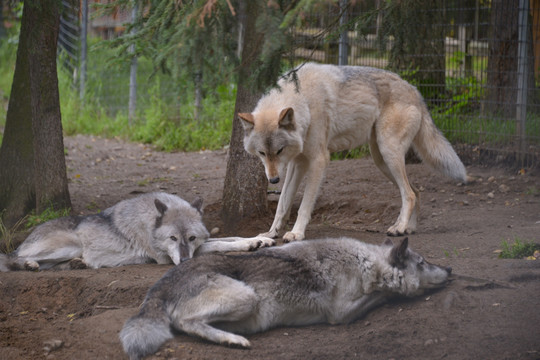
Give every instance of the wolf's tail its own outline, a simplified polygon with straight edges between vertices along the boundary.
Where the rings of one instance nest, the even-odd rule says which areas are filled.
[[[5,272],[12,271],[21,270],[25,269],[24,260],[24,259],[19,258],[14,254],[16,253],[13,253],[9,254],[0,254],[0,272]]]
[[[422,112],[422,123],[419,131],[413,141],[413,146],[416,153],[422,160],[435,169],[450,177],[466,183],[474,179],[467,175],[465,167],[449,142],[435,125],[426,107]]]
[[[144,304],[139,314],[127,320],[119,335],[121,341],[123,345],[124,350],[128,355],[131,360],[137,360],[156,352],[162,344],[173,337],[170,318],[162,304],[155,304],[151,299],[150,302]]]

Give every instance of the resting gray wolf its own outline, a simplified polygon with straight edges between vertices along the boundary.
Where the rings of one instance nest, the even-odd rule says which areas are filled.
[[[250,343],[247,339],[234,333],[250,334],[281,326],[299,326],[319,323],[342,324],[356,320],[378,305],[395,296],[414,296],[422,294],[425,290],[442,287],[447,283],[451,269],[430,264],[420,255],[409,249],[407,237],[394,245],[388,238],[382,245],[373,245],[349,238],[342,238],[289,243],[283,246],[263,249],[256,252],[236,255],[228,254],[210,254],[194,258],[171,269],[149,290],[138,314],[127,321],[119,335],[124,349],[131,359],[139,359],[157,351],[164,342],[173,337],[173,329],[221,344],[249,347]]]
[[[172,263],[176,264],[197,254],[218,251],[251,251],[263,246],[275,245],[273,239],[259,237],[251,238],[225,238],[209,239],[209,234],[202,221],[202,200],[197,200],[191,204],[175,195],[159,192],[140,195],[132,199],[124,200],[96,215],[63,217],[39,225],[12,254],[0,256],[0,271],[25,269],[32,270],[56,268],[72,268],[85,267],[96,268],[155,262],[159,264]]]
[[[264,236],[277,237],[289,218],[293,200],[302,179],[306,176],[306,186],[296,222],[292,230],[282,237],[286,242],[303,239],[331,153],[354,148],[369,142],[372,158],[381,172],[398,187],[401,195],[402,207],[397,221],[387,231],[388,235],[395,236],[415,232],[419,207],[419,193],[408,181],[405,168],[405,155],[411,146],[421,158],[435,169],[464,183],[469,180],[465,168],[450,144],[436,127],[418,90],[393,72],[367,67],[324,65],[307,63],[285,75],[278,82],[278,86],[260,99],[253,113],[239,113],[244,129],[244,144],[246,151],[259,157],[263,162],[268,180],[272,183],[278,183],[287,169],[275,217],[270,229]]]

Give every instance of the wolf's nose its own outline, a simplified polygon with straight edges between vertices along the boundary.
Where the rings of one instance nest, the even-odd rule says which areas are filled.
[[[448,274],[450,275],[452,271],[452,268],[450,267],[446,267],[445,269]]]
[[[276,177],[269,179],[269,182],[273,184],[275,184],[279,183],[280,179],[279,177]]]

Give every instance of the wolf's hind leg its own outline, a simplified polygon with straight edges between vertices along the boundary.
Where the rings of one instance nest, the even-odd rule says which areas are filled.
[[[217,343],[232,346],[237,346],[245,348],[249,348],[251,345],[249,341],[245,337],[231,333],[226,331],[220,330],[197,319],[187,319],[189,320],[184,320],[179,324],[182,331],[190,335],[196,335],[204,339]]]
[[[398,186],[396,182],[386,164],[380,152],[379,148],[377,144],[374,136],[372,136],[370,143],[370,150],[373,160],[375,164],[378,168],[397,188]],[[410,186],[416,197],[416,202],[409,221],[408,229],[408,233],[416,231],[417,223],[418,216],[420,209],[420,193],[413,185],[409,183]]]
[[[26,241],[21,245],[17,251],[18,261],[24,261],[24,267],[29,270],[49,269],[59,264],[82,256],[82,247],[76,235],[68,232],[59,231],[49,234],[45,237],[30,241]]]
[[[396,106],[388,110],[381,116],[380,123],[373,128],[370,140],[370,149],[375,163],[382,173],[394,183],[399,188],[402,202],[400,214],[395,224],[390,227],[387,231],[387,235],[396,236],[413,233],[416,229],[419,208],[419,192],[409,183],[406,172],[405,165],[405,155],[412,143],[412,139],[417,132],[421,119],[421,115],[416,107],[410,106],[403,108],[403,106]],[[395,119],[401,119],[397,123],[402,125],[399,129],[386,125],[396,122]]]
[[[252,288],[240,281],[221,275],[209,275],[208,285],[196,296],[183,303],[178,304],[172,313],[173,324],[175,328],[188,334],[197,336],[216,343],[244,347],[250,347],[250,342],[245,338],[227,331],[221,330],[210,324],[221,323],[225,325],[229,323],[236,323],[241,328],[247,331],[254,330],[251,326],[249,320],[258,302],[258,297]]]

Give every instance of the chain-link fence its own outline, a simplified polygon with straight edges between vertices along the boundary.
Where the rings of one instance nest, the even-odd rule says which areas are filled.
[[[297,61],[314,61],[334,64],[368,66],[388,69],[396,72],[416,86],[423,95],[436,123],[454,145],[465,162],[504,162],[523,167],[540,165],[540,101],[538,87],[540,72],[540,8],[537,1],[521,0],[434,0],[397,1],[369,0],[363,1],[341,0],[319,4],[309,13],[301,14],[301,20],[291,33],[294,40],[291,55]],[[102,99],[102,104],[113,110],[127,110],[129,103],[129,64],[124,71],[103,72],[101,87],[92,91],[92,96]],[[69,24],[62,23],[61,45],[72,54],[71,44],[77,42],[69,33],[76,25],[71,17]],[[115,23],[107,24],[102,19],[100,23],[102,36],[110,37],[119,26],[119,21],[129,21],[129,16],[125,15]],[[163,80],[160,87],[170,87],[168,103],[175,103],[175,84],[168,84]],[[148,96],[143,83],[138,85],[138,98]],[[137,101],[137,109],[144,107],[144,101]],[[87,63],[92,67],[92,54]],[[71,70],[76,75],[78,68]]]

